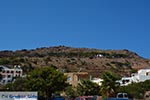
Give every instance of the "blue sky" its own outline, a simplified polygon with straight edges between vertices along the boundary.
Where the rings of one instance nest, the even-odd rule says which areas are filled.
[[[131,51],[135,52],[139,55],[145,58],[150,58],[150,45],[149,47],[150,39],[150,0],[1,0],[0,3],[0,50],[9,50],[32,49],[42,47],[57,46],[62,45],[74,47],[81,47],[101,49],[105,50],[110,49],[118,50],[123,49],[127,49]]]

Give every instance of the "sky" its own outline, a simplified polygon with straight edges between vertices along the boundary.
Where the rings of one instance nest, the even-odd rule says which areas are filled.
[[[42,47],[47,47],[63,45],[65,46],[81,48],[83,47],[88,48],[92,48],[104,50],[119,50],[126,49],[136,53],[140,56],[144,58],[150,58],[150,6],[150,0],[0,0],[0,50],[9,50],[34,49]]]

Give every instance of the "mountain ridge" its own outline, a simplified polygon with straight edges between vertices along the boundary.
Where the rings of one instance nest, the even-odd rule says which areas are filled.
[[[98,76],[103,72],[109,70],[121,76],[129,76],[131,73],[136,71],[142,68],[150,68],[150,60],[142,57],[135,53],[126,49],[120,50],[105,50],[86,48],[78,48],[63,46],[54,46],[52,47],[43,47],[29,50],[25,49],[13,51],[6,50],[2,51],[0,51],[0,65],[5,65],[9,66],[14,65],[21,65],[23,69],[26,73],[33,69],[38,68],[42,68],[46,66],[54,66],[58,68],[58,69],[62,69],[66,71],[67,72],[72,72],[85,71],[89,73],[94,76]]]

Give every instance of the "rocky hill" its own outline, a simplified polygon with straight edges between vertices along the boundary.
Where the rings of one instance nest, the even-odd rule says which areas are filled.
[[[6,51],[0,51],[0,65],[5,65],[10,67],[14,65],[21,65],[23,69],[26,73],[36,68],[41,68],[47,66],[52,66],[56,67],[62,71],[71,72],[85,71],[91,74],[91,75],[98,76],[104,71],[110,70],[121,76],[128,76],[131,74],[130,73],[134,72],[139,69],[144,68],[150,68],[150,60],[148,59],[143,58],[139,56],[135,53],[131,51],[127,50],[103,50],[84,48],[75,48],[63,46],[58,46],[54,47],[47,47],[39,48],[32,50],[26,50],[26,49],[14,51],[10,51],[4,50]]]

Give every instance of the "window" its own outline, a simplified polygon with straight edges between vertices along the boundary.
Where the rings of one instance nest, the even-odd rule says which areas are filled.
[[[127,98],[128,98],[128,97],[127,93],[124,93],[124,97]]]
[[[6,81],[9,82],[11,82],[11,80]]]
[[[128,97],[127,93],[118,93],[117,96],[119,98],[128,98]]]
[[[149,76],[150,74],[150,72],[146,72],[146,76]]]
[[[9,73],[9,71],[6,72]]]
[[[13,71],[10,72],[13,73]]]
[[[118,98],[123,98],[123,94],[121,92],[119,95],[118,93]]]
[[[3,80],[3,83],[5,83],[5,80]]]
[[[67,81],[72,81],[72,77],[70,76],[68,76]]]
[[[130,82],[130,80],[122,80],[122,83],[125,84]]]
[[[10,76],[12,75],[8,75],[8,78],[12,77]]]

